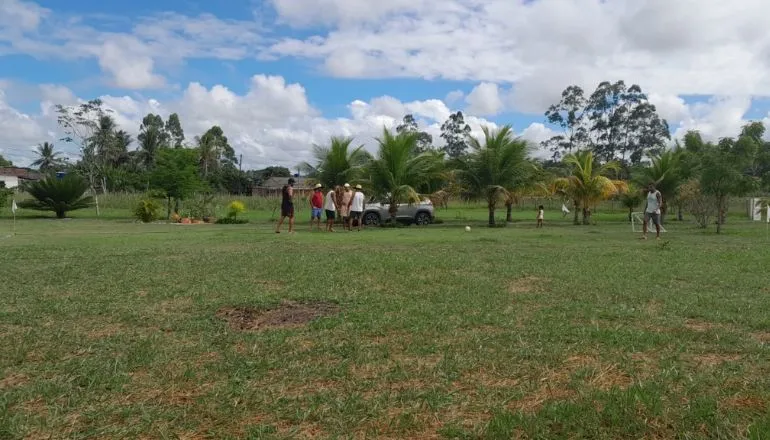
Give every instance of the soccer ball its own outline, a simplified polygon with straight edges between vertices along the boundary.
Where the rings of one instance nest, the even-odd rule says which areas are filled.
[[[471,227],[470,226],[466,226],[465,229],[466,232],[470,232],[471,231]]]

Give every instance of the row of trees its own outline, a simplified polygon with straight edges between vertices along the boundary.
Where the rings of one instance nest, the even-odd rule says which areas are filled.
[[[710,213],[718,212],[721,225],[729,196],[770,190],[770,144],[764,141],[765,127],[757,121],[746,125],[736,138],[725,138],[716,143],[705,142],[697,132],[690,132],[674,148],[665,149],[670,139],[667,122],[660,117],[639,86],[602,82],[589,97],[578,86],[570,86],[563,92],[561,101],[549,108],[544,117],[551,123],[562,128],[562,132],[543,144],[554,152],[552,160],[540,161],[529,156],[534,146],[513,135],[510,125],[497,130],[484,129],[481,137],[473,138],[461,112],[453,113],[441,127],[444,147],[434,148],[432,136],[420,129],[413,115],[406,115],[393,132],[386,129],[379,138],[377,155],[371,155],[361,146],[354,146],[351,138],[332,138],[328,146],[315,146],[316,163],[301,165],[301,169],[328,187],[360,181],[372,194],[388,200],[394,214],[398,202],[416,200],[419,194],[444,193],[467,199],[484,199],[489,209],[489,224],[495,225],[495,208],[504,203],[510,221],[512,208],[523,195],[569,200],[574,210],[574,223],[591,223],[591,211],[601,200],[616,197],[632,211],[642,203],[642,188],[654,181],[664,196],[663,217],[674,206],[681,221],[684,210],[693,213],[704,226]],[[74,108],[58,106],[59,122],[70,140],[81,146],[81,160],[69,167],[86,177],[93,192],[160,189],[169,200],[180,200],[197,191],[239,191],[268,177],[291,175],[286,168],[270,168],[258,171],[241,171],[234,151],[220,127],[214,126],[188,144],[176,113],[165,120],[151,113],[143,119],[136,142],[124,131],[118,130],[110,112],[96,99]],[[41,144],[36,165],[44,172],[62,167],[61,158],[51,144]]]
[[[58,122],[65,134],[63,141],[75,143],[80,149],[79,160],[72,164],[49,142],[41,143],[37,149],[37,159],[31,164],[45,174],[60,171],[75,172],[85,177],[94,196],[107,192],[132,192],[166,188],[158,186],[158,175],[169,171],[157,170],[159,164],[177,163],[181,160],[193,160],[200,185],[195,185],[196,190],[219,191],[242,193],[252,186],[274,176],[290,176],[290,171],[283,167],[270,167],[260,170],[241,170],[238,158],[220,126],[213,126],[204,133],[188,142],[177,114],[171,114],[165,122],[160,115],[150,114],[143,117],[136,140],[124,130],[119,129],[110,109],[104,107],[103,103],[98,99],[72,107],[57,105]],[[181,151],[177,153],[166,153],[175,150]]]
[[[484,199],[489,210],[489,226],[495,226],[495,210],[501,203],[507,207],[506,221],[511,221],[511,209],[522,196],[528,195],[543,198],[569,200],[574,208],[574,224],[590,224],[592,211],[600,201],[616,198],[629,208],[629,214],[644,203],[645,187],[653,182],[663,195],[663,219],[672,205],[678,209],[678,218],[682,221],[684,209],[693,214],[701,226],[707,226],[711,217],[719,213],[716,230],[720,231],[730,196],[770,191],[770,142],[763,141],[764,127],[761,122],[753,122],[745,126],[737,138],[725,138],[716,143],[705,142],[697,131],[688,133],[683,144],[677,143],[673,149],[648,153],[649,162],[630,163],[621,159],[605,160],[592,148],[585,146],[565,155],[560,161],[538,161],[529,156],[532,146],[522,139],[514,137],[510,125],[495,131],[484,128],[482,138],[466,137],[471,151],[451,159],[446,152],[423,148],[419,132],[404,129],[395,133],[385,130],[378,140],[379,148],[375,157],[359,146],[353,146],[351,138],[332,138],[328,146],[315,148],[316,163],[303,165],[312,176],[329,188],[349,182],[361,182],[376,196],[390,204],[391,215],[395,215],[398,203],[419,200],[419,194],[443,192],[459,197]]]
[[[645,156],[661,152],[670,140],[669,124],[658,115],[656,107],[650,103],[647,96],[638,85],[627,86],[623,80],[614,83],[607,81],[601,82],[589,97],[580,86],[573,85],[568,87],[562,92],[561,101],[551,106],[544,114],[548,122],[561,128],[562,132],[544,142],[543,146],[551,150],[555,159],[575,151],[590,149],[598,159],[606,162],[616,160],[624,163],[639,164]]]

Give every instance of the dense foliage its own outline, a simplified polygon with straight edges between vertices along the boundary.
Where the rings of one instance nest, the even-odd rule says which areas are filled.
[[[685,212],[695,216],[698,224],[706,226],[712,211],[716,213],[720,232],[730,197],[749,194],[759,196],[770,192],[770,142],[765,141],[765,126],[760,122],[748,122],[737,136],[710,143],[694,130],[671,146],[667,121],[661,119],[640,86],[618,81],[602,81],[591,94],[574,85],[565,88],[560,100],[544,113],[547,122],[560,132],[542,144],[554,154],[548,161],[531,158],[531,145],[515,136],[509,125],[498,130],[482,127],[481,136],[473,136],[462,112],[451,113],[440,127],[440,137],[434,138],[416,114],[409,114],[380,137],[376,157],[349,137],[331,137],[328,144],[314,147],[315,162],[299,164],[299,171],[330,189],[345,183],[364,184],[367,193],[387,202],[394,214],[397,204],[415,201],[428,194],[445,205],[448,198],[487,201],[490,225],[495,225],[495,209],[503,202],[509,222],[511,209],[522,197],[533,196],[569,203],[574,209],[575,223],[591,223],[591,211],[600,201],[610,198],[621,203],[630,213],[645,206],[644,187],[653,182],[662,195],[662,221],[669,221],[669,213],[676,208],[676,218],[683,221]],[[97,99],[73,107],[57,106],[60,125],[66,135],[64,140],[78,145],[80,160],[70,165],[51,143],[40,144],[34,164],[44,173],[63,168],[82,176],[94,196],[110,191],[131,192],[161,191],[168,204],[168,214],[179,210],[180,200],[191,200],[187,208],[199,216],[208,216],[204,191],[246,194],[272,177],[289,177],[293,173],[286,167],[272,166],[257,170],[242,170],[242,162],[221,127],[215,125],[187,143],[180,116],[148,114],[142,120],[136,139],[117,126],[111,111]],[[0,166],[11,164],[0,157]]]
[[[31,183],[26,189],[33,198],[32,200],[26,200],[19,203],[19,207],[29,209],[54,212],[59,219],[64,218],[67,212],[90,207],[94,202],[93,197],[84,195],[89,188],[88,182],[76,174],[69,174],[60,179],[55,177],[47,177],[39,181]]]

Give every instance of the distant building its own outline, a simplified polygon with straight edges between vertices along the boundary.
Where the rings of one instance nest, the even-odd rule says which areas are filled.
[[[28,181],[36,181],[41,179],[41,174],[26,168],[10,167],[0,167],[0,184],[7,188],[16,188],[22,183]]]
[[[289,177],[272,177],[262,182],[261,186],[252,187],[252,196],[273,197],[280,197],[283,186],[287,184]],[[292,177],[295,181],[294,187],[295,197],[309,194],[312,192],[315,181],[306,177]]]

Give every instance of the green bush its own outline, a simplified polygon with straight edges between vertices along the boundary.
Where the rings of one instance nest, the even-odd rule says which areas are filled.
[[[159,212],[162,208],[161,204],[156,201],[152,199],[145,199],[140,201],[134,211],[134,215],[136,219],[145,223],[149,223],[155,221],[159,218]]]
[[[83,196],[89,187],[88,183],[82,178],[75,174],[68,174],[60,179],[50,176],[38,181],[29,184],[27,190],[34,199],[23,201],[17,205],[22,208],[44,211],[53,211],[58,219],[64,218],[67,212],[90,207],[94,205],[94,199],[90,196]]]
[[[10,196],[15,192],[13,190],[5,188],[4,183],[0,182],[0,208],[10,205],[9,200]]]

